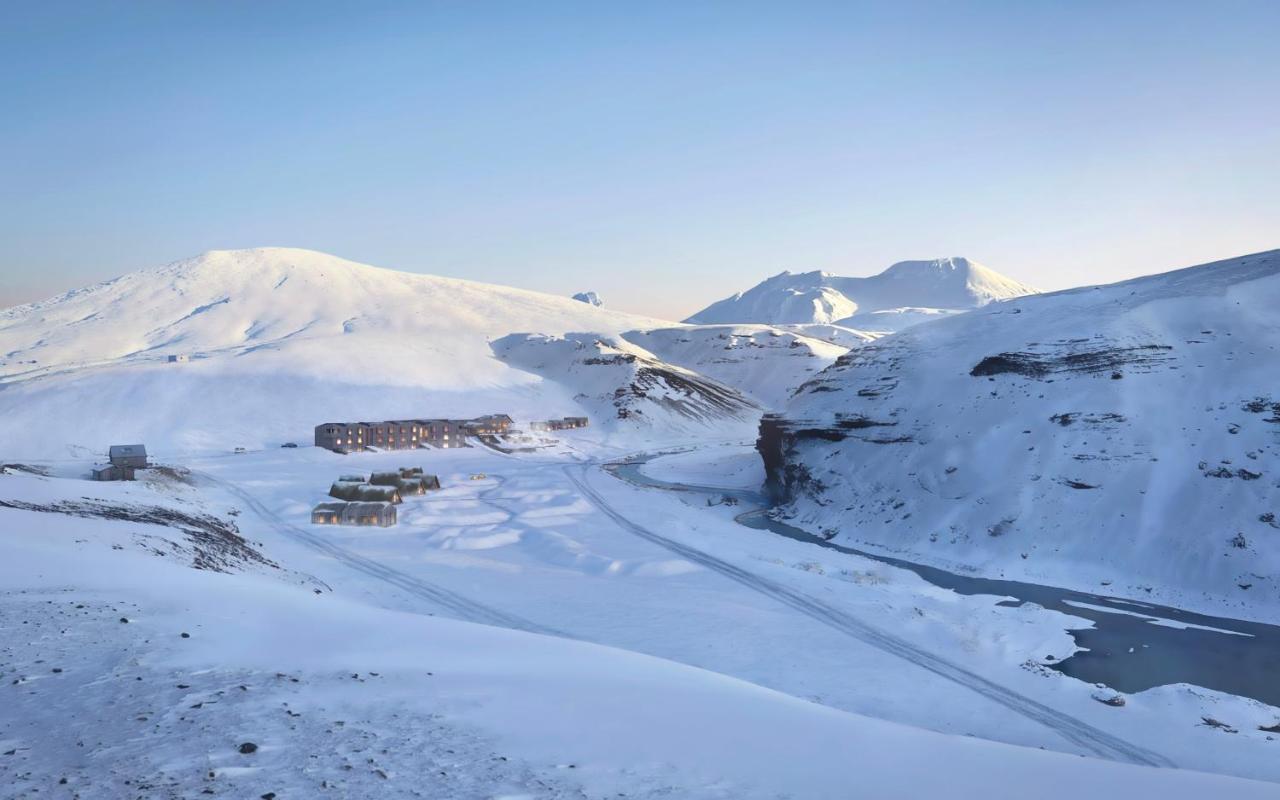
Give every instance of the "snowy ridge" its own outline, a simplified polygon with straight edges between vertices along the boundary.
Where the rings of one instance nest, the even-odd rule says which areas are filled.
[[[896,330],[923,320],[933,310],[967,310],[995,302],[1038,292],[1034,289],[966,258],[945,258],[928,261],[905,261],[894,264],[878,275],[860,278],[843,277],[820,271],[795,274],[783,271],[747,291],[717,302],[686,320],[692,323],[836,324],[857,329]]]
[[[663,362],[653,354],[619,337],[602,337],[592,334],[569,334],[562,336],[514,334],[494,342],[494,351],[507,362],[557,382],[580,389],[576,399],[598,420],[624,420],[648,431],[667,429],[704,433],[724,425],[747,431],[758,415],[758,404],[733,388],[686,369]]]
[[[642,347],[668,363],[675,364],[736,388],[764,408],[777,408],[805,381],[832,363],[849,348],[801,333],[760,325],[707,325],[663,328],[627,332],[622,336],[632,343]]]
[[[764,420],[761,443],[772,489],[790,516],[835,538],[910,554],[914,558],[1070,586],[1113,582],[1128,592],[1204,592],[1221,602],[1246,609],[1276,606],[1280,568],[1276,492],[1280,484],[1280,393],[1275,372],[1280,353],[1280,251],[1273,251],[1121,283],[1024,298],[906,331],[852,351],[797,392],[781,416]]]
[[[675,323],[606,310],[578,300],[474,282],[381,269],[302,249],[264,248],[254,250],[216,251],[161,267],[143,270],[49,300],[0,311],[0,430],[15,456],[66,455],[68,446],[101,449],[112,441],[139,440],[169,452],[258,446],[309,439],[312,426],[324,420],[459,416],[502,411],[524,420],[588,412],[575,397],[626,388],[551,382],[496,357],[490,343],[515,332],[613,338],[624,332],[670,327]],[[627,436],[635,426],[611,413],[588,435]],[[681,431],[689,418],[676,412],[671,430],[664,429],[664,413],[649,414],[645,437]],[[83,425],[87,408],[93,408],[94,426]]]

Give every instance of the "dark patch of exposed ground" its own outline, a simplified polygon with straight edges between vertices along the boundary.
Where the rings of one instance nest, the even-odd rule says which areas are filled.
[[[40,513],[55,513],[85,518],[132,522],[162,526],[181,532],[191,548],[192,568],[228,573],[250,565],[279,568],[277,564],[261,554],[241,536],[235,524],[207,514],[193,514],[166,507],[137,505],[114,505],[92,501],[59,501],[45,504],[31,503],[15,500],[0,500],[0,507]]]
[[[1149,369],[1169,360],[1168,352],[1173,348],[1167,345],[1148,344],[1125,347],[1110,346],[1078,347],[1074,342],[1045,352],[1006,352],[986,357],[971,369],[970,375],[977,377],[1011,374],[1036,379],[1043,379],[1058,373],[1081,374],[1113,372],[1114,376],[1122,374],[1116,371],[1123,367]]]

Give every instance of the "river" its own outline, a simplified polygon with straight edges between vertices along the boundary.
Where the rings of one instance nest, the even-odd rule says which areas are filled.
[[[1081,650],[1061,661],[1036,660],[1069,676],[1092,683],[1101,683],[1127,694],[1169,684],[1186,683],[1280,706],[1280,626],[1208,615],[1127,599],[1025,582],[976,577],[836,544],[768,516],[767,501],[762,492],[664,481],[642,473],[641,465],[667,454],[662,452],[642,455],[604,465],[605,471],[636,486],[699,495],[718,502],[730,498],[746,508],[735,520],[748,528],[768,531],[804,543],[909,570],[931,584],[966,595],[992,595],[1000,605],[1019,606],[1028,602],[1093,622],[1093,626],[1067,629]]]

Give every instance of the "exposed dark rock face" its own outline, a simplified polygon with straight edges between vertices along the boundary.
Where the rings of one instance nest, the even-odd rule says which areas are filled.
[[[1006,352],[984,358],[970,370],[970,375],[978,377],[1012,374],[1034,379],[1043,379],[1057,373],[1088,373],[1113,372],[1124,366],[1149,369],[1169,360],[1165,353],[1173,349],[1169,345],[1149,344],[1128,347],[1102,346],[1091,342],[1092,346],[1080,347],[1081,342],[1073,341],[1047,347],[1044,352]]]
[[[876,423],[863,420],[838,420],[833,426],[789,420],[775,414],[766,414],[761,418],[757,446],[766,472],[765,491],[773,504],[788,503],[802,493],[818,499],[826,486],[820,481],[814,478],[806,466],[794,458],[797,446],[806,441],[816,440],[838,442],[851,437],[849,431],[895,423]],[[867,439],[877,443],[887,443],[891,440]],[[842,422],[853,423],[842,426]],[[902,437],[909,441],[911,437]]]
[[[703,421],[712,421],[726,417],[741,417],[755,410],[756,406],[732,388],[690,373],[682,373],[654,362],[640,366],[631,382],[615,391],[614,402],[621,419],[640,411],[631,407],[638,400],[651,400],[686,418]],[[633,362],[636,357],[627,356]]]

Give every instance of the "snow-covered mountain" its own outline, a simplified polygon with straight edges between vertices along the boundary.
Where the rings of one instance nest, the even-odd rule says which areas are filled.
[[[1039,291],[966,258],[946,258],[927,261],[904,261],[893,265],[880,274],[868,277],[843,277],[820,271],[795,274],[785,271],[744,292],[717,302],[687,319],[691,323],[753,323],[778,324],[833,323],[852,328],[881,331],[898,330],[937,315],[980,307],[992,302],[1032,294]]]
[[[313,425],[326,420],[472,415],[505,411],[518,419],[588,413],[574,398],[600,389],[594,381],[584,387],[545,379],[495,357],[490,342],[518,331],[557,336],[575,332],[610,338],[626,331],[673,326],[671,322],[605,310],[573,299],[486,284],[381,269],[306,250],[267,248],[216,252],[154,269],[147,269],[45,301],[0,311],[0,437],[10,455],[52,456],[72,445],[98,450],[113,442],[143,440],[162,450],[227,449],[309,439]],[[647,434],[663,433],[662,419],[651,416]],[[628,427],[615,417],[599,421],[621,433]],[[677,413],[673,430],[685,428],[687,417]],[[737,414],[725,421],[739,426]]]
[[[1133,593],[1174,586],[1245,606],[1276,602],[1280,567],[1280,251],[1272,251],[1126,282],[1019,299],[897,333],[851,352],[798,391],[781,416],[764,419],[761,442],[772,489],[792,517],[839,540],[910,554],[916,559],[1060,583],[1096,586],[1114,581],[1116,590]]]
[[[804,382],[848,351],[850,345],[837,345],[823,339],[765,325],[707,325],[671,327],[627,332],[623,337],[667,362],[675,364],[736,388],[765,408],[778,408]],[[859,345],[872,337],[854,339]]]
[[[622,421],[644,430],[705,431],[709,428],[737,422],[738,433],[748,430],[758,416],[758,404],[732,387],[671,364],[620,337],[604,337],[593,334],[570,334],[559,336],[536,334],[513,334],[493,342],[495,352],[508,363],[579,391],[574,397],[596,420]]]

